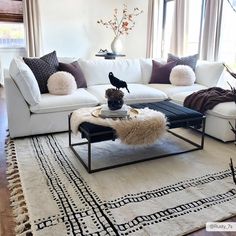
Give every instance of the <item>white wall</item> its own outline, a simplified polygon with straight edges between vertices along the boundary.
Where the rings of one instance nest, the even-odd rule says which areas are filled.
[[[87,58],[95,58],[95,55],[100,48],[110,50],[110,45],[114,36],[111,29],[107,29],[103,26],[96,23],[98,19],[108,20],[112,18],[114,8],[123,9],[123,3],[128,2],[128,9],[132,9],[137,6],[145,12],[136,18],[136,25],[133,31],[127,36],[122,36],[123,45],[127,58],[140,57],[145,57],[146,53],[147,20],[148,1],[140,0],[128,0],[123,1],[119,0],[57,0],[40,0],[39,2],[40,6],[44,53],[47,53],[56,50],[58,56],[78,57]]]

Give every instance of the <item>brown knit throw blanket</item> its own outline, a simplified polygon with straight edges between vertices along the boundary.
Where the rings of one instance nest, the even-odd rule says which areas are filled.
[[[217,104],[225,102],[229,102],[234,101],[236,104],[236,90],[234,89],[230,90],[226,90],[219,87],[211,87],[213,88],[205,89],[201,90],[197,92],[195,92],[186,97],[184,101],[184,106],[194,110],[196,110],[204,114],[207,110],[214,108]]]

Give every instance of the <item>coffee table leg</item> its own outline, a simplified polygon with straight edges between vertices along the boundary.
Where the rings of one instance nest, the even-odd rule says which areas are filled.
[[[91,160],[91,143],[89,139],[88,141],[88,172],[91,173],[91,163],[92,165]]]
[[[201,149],[205,148],[204,147],[204,143],[205,133],[205,129],[206,117],[203,117],[202,124],[202,132],[201,145]]]

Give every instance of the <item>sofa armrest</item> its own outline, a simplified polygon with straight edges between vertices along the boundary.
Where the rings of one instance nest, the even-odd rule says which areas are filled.
[[[29,107],[15,83],[8,73],[7,70],[4,74],[4,84],[6,96],[6,100],[8,119],[8,124],[10,135],[11,137],[15,137],[27,135],[29,133],[30,119],[30,112]]]

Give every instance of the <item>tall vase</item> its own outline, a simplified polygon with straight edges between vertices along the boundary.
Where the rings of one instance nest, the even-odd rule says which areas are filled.
[[[111,49],[114,54],[120,54],[122,51],[123,47],[122,42],[119,36],[116,36],[113,40],[111,44]]]

